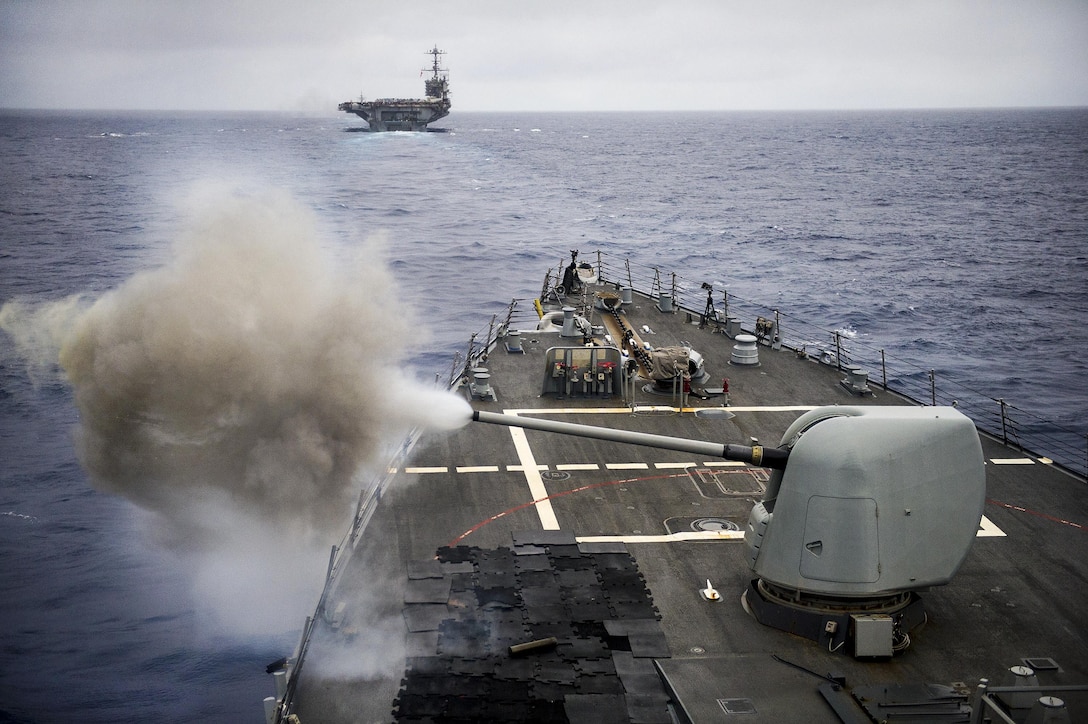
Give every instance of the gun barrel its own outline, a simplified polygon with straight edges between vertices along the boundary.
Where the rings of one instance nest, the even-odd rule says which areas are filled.
[[[477,410],[471,415],[474,421],[610,441],[672,450],[704,456],[744,462],[761,467],[784,469],[790,452],[786,449],[715,443],[661,435],[628,431],[536,418],[500,414]]]

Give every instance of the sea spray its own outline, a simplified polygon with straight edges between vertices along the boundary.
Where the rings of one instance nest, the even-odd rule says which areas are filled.
[[[49,349],[56,350],[80,412],[76,441],[81,462],[95,487],[124,496],[146,510],[149,530],[193,565],[193,589],[225,628],[238,632],[296,625],[315,602],[330,545],[339,539],[360,491],[360,469],[378,469],[385,451],[413,425],[449,430],[469,420],[465,401],[416,382],[403,369],[405,341],[420,337],[383,259],[380,241],[371,240],[347,260],[323,247],[313,215],[284,194],[204,194],[189,228],[165,265],[139,273],[93,301],[79,297],[37,307],[11,302],[0,311],[0,324],[39,368]]]

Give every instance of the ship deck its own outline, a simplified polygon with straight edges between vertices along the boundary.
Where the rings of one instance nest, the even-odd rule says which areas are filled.
[[[961,696],[975,698],[980,678],[996,686],[1013,684],[1009,668],[1031,661],[1043,686],[1088,684],[1088,530],[1084,480],[983,435],[988,500],[979,534],[960,572],[947,585],[922,593],[929,620],[911,634],[911,646],[889,659],[863,660],[756,622],[740,603],[751,578],[741,532],[768,476],[764,469],[684,453],[475,422],[451,434],[431,434],[417,441],[409,461],[397,466],[374,513],[330,589],[295,686],[290,709],[303,721],[659,721],[830,722],[867,720],[859,702],[891,687],[934,684],[950,688],[944,704],[917,705],[919,688],[890,688],[889,711],[960,707],[940,721],[966,721]],[[728,377],[729,397],[686,398],[647,393],[641,380],[632,398],[542,394],[546,349],[561,344],[556,333],[522,332],[520,354],[497,345],[485,359],[495,400],[471,400],[476,409],[727,443],[776,445],[788,425],[808,408],[825,405],[913,405],[871,383],[872,395],[851,394],[836,367],[760,345],[758,367],[729,364],[734,340],[684,312],[664,313],[638,293],[623,313],[655,348],[688,343],[702,354],[713,385]],[[1087,692],[1062,690],[1072,721],[1088,721]],[[556,638],[524,656],[510,656],[509,645]],[[709,602],[700,592],[710,580],[722,600]]]

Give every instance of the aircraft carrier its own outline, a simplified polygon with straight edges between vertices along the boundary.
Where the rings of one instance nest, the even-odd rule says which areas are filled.
[[[862,363],[837,336],[825,345],[781,315],[754,316],[721,290],[654,271],[640,282],[627,262],[572,254],[546,276],[538,297],[512,302],[454,365],[449,388],[472,404],[474,420],[453,433],[411,436],[361,501],[352,527],[332,553],[326,586],[296,650],[272,669],[277,693],[264,701],[268,722],[911,722],[1088,722],[1088,504],[1083,469],[1032,452],[1009,437],[980,430],[958,404],[894,391],[898,376],[879,361]]]
[[[408,99],[386,98],[369,101],[364,100],[343,102],[337,107],[340,111],[355,114],[368,122],[369,130],[376,132],[399,131],[427,131],[429,124],[448,115],[452,106],[449,95],[448,70],[440,67],[439,57],[445,53],[435,46],[428,52],[433,58],[432,67],[421,72],[431,71],[432,75],[425,80],[425,99]]]

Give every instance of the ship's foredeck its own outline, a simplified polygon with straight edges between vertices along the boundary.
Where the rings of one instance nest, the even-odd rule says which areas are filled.
[[[766,469],[684,453],[495,425],[472,424],[454,433],[425,437],[395,474],[330,593],[306,656],[291,708],[302,721],[480,720],[669,721],[668,708],[693,721],[850,721],[832,707],[837,696],[859,717],[866,686],[938,684],[966,697],[984,677],[996,685],[1010,684],[1009,667],[1033,662],[1040,684],[1057,685],[1088,683],[1088,634],[1083,623],[1088,582],[1088,512],[1082,480],[985,437],[987,500],[980,532],[963,567],[948,585],[923,593],[928,619],[905,650],[886,660],[865,661],[756,622],[740,603],[751,578],[742,538],[749,511],[768,480]],[[724,443],[777,445],[784,430],[803,412],[822,405],[905,405],[911,403],[870,383],[872,394],[858,396],[841,383],[844,372],[786,350],[759,345],[759,365],[729,364],[735,340],[685,312],[661,313],[654,302],[638,294],[622,313],[654,348],[688,344],[703,354],[712,389],[728,378],[728,398],[647,393],[645,379],[606,398],[595,383],[541,394],[548,374],[547,349],[572,345],[554,332],[522,332],[519,353],[498,344],[484,362],[495,399],[472,399],[476,409]],[[1084,691],[1063,694],[1074,722],[1088,715]],[[531,641],[545,642],[525,656],[512,656],[508,646]],[[703,596],[708,580],[722,597],[717,602]]]

